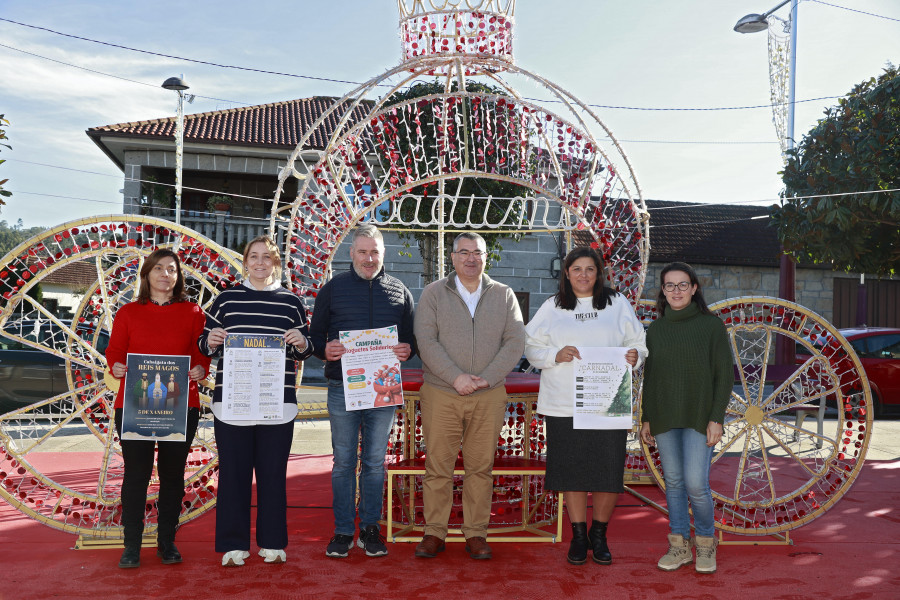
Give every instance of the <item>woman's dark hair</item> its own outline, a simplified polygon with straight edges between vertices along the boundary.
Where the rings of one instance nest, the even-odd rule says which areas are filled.
[[[177,275],[176,282],[173,291],[173,302],[180,302],[184,300],[184,290],[185,284],[180,261],[178,255],[171,250],[161,248],[152,252],[144,261],[140,271],[140,288],[136,301],[140,304],[146,304],[150,299],[150,288],[148,276],[154,267],[164,258],[170,257],[174,259],[176,267]]]
[[[606,270],[601,256],[593,249],[589,247],[578,247],[569,252],[564,261],[563,267],[559,276],[559,290],[555,296],[555,302],[557,307],[567,310],[574,310],[577,305],[577,299],[567,275],[568,270],[575,261],[586,256],[592,259],[597,269],[597,277],[593,290],[593,307],[599,311],[612,303],[612,298],[619,293],[613,289],[605,285],[606,279]]]
[[[702,287],[694,269],[688,264],[681,262],[674,262],[666,265],[661,271],[659,275],[659,290],[657,298],[657,308],[659,316],[663,316],[668,303],[664,294],[662,287],[664,283],[665,275],[670,272],[677,271],[683,272],[687,274],[691,284],[697,286],[696,290],[692,297],[692,302],[698,305],[699,309],[702,314],[712,314],[707,305],[702,293]]]

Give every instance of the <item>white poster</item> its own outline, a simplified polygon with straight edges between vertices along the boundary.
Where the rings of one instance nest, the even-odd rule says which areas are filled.
[[[286,352],[284,336],[277,335],[228,334],[225,342],[223,363],[222,416],[222,420],[277,421],[283,419],[284,401],[284,379]]]
[[[578,429],[632,429],[632,368],[624,358],[628,348],[616,347],[578,347],[581,360],[575,359],[573,373],[575,394],[573,428]]]
[[[395,406],[403,403],[402,385],[400,371],[400,362],[392,350],[399,342],[396,325],[377,329],[343,331],[339,332],[339,340],[347,351],[341,357],[346,410],[359,410],[385,406]]]

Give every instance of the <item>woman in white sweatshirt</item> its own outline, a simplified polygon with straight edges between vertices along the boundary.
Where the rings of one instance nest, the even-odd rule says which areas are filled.
[[[574,535],[566,558],[570,564],[584,564],[590,547],[594,562],[608,566],[612,561],[606,538],[607,526],[623,486],[627,430],[573,429],[573,419],[575,395],[573,377],[574,359],[580,359],[579,347],[621,347],[628,363],[635,367],[647,353],[644,330],[626,297],[606,286],[605,268],[601,256],[591,248],[581,247],[570,252],[565,259],[558,293],[544,302],[526,328],[527,337],[525,354],[530,363],[541,370],[538,412],[544,415],[547,429],[547,469],[545,488],[563,492]],[[593,522],[587,531],[587,495],[592,494]]]

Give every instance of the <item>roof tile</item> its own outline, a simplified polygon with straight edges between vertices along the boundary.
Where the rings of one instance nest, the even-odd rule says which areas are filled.
[[[244,146],[258,146],[294,148],[319,117],[340,99],[334,97],[319,96],[315,97],[219,111],[185,115],[185,142],[237,144]],[[106,125],[88,129],[88,133],[119,136],[170,139],[174,138],[176,126],[176,117],[168,117],[160,119]],[[315,149],[324,149],[338,122],[337,113],[332,113],[312,135],[308,146]],[[365,101],[355,108],[350,121],[355,122],[364,117],[372,105],[372,101]]]

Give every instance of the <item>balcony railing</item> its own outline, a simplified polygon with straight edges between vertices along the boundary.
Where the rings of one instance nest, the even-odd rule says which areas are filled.
[[[182,224],[194,230],[221,245],[239,252],[247,242],[268,232],[268,222],[264,220],[243,218],[231,216],[225,212],[217,211],[211,216],[189,216],[185,214],[182,217]],[[280,238],[277,244],[281,244]]]

